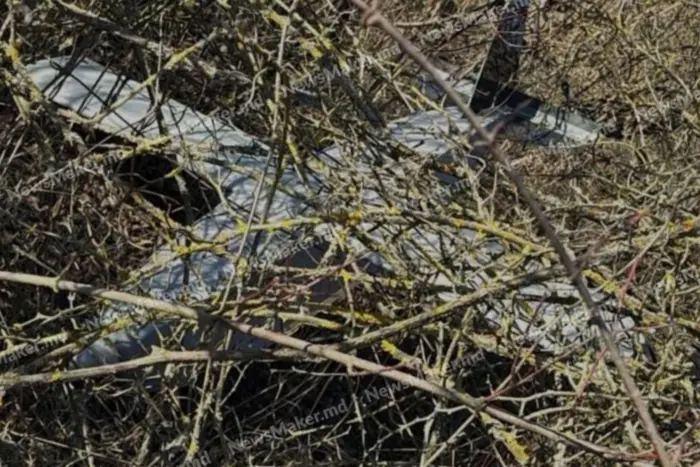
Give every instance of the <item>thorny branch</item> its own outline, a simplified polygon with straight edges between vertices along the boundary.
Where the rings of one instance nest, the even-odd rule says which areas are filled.
[[[369,6],[361,0],[351,0],[353,4],[363,11],[362,23],[380,28],[397,42],[407,54],[411,56],[421,67],[428,71],[445,92],[455,103],[471,123],[472,127],[487,144],[489,151],[497,162],[501,165],[509,178],[516,185],[519,194],[534,214],[545,235],[551,242],[589,310],[594,324],[598,327],[611,358],[617,369],[629,395],[636,407],[640,417],[655,449],[660,461],[664,467],[674,466],[666,451],[663,441],[639,389],[622,359],[613,336],[608,326],[602,318],[597,305],[594,301],[587,286],[576,265],[576,259],[565,247],[537,201],[525,184],[521,175],[511,164],[494,139],[494,135],[486,131],[476,115],[471,111],[458,94],[442,77],[439,72],[420,51],[407,40],[379,11],[379,0],[373,0]]]
[[[553,441],[564,442],[572,446],[584,449],[606,458],[624,460],[636,459],[637,455],[612,451],[589,442],[575,439],[569,436],[526,421],[503,410],[486,404],[481,400],[403,372],[352,356],[325,346],[317,345],[272,331],[231,320],[218,318],[184,306],[153,299],[148,299],[123,292],[111,291],[69,281],[25,274],[0,271],[0,280],[73,291],[91,296],[133,304],[188,319],[221,323],[233,330],[251,335],[290,348],[346,365],[349,371],[354,368],[382,376],[463,405],[477,412],[481,411],[501,421],[543,436]],[[28,384],[66,382],[116,373],[161,363],[194,362],[239,359],[245,354],[238,353],[200,351],[178,352],[155,350],[153,355],[126,362],[92,368],[28,375],[0,375],[0,387],[9,388],[17,385]]]

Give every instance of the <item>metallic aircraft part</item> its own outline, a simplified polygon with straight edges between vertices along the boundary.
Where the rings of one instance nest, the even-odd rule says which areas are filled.
[[[167,130],[182,142],[197,148],[206,157],[192,161],[184,153],[180,156],[185,166],[221,185],[228,199],[193,226],[193,234],[203,240],[228,239],[226,249],[232,255],[239,251],[241,236],[238,221],[247,219],[258,177],[264,172],[265,158],[240,149],[253,146],[265,150],[252,136],[174,101],[163,105]],[[69,76],[58,78],[60,65],[68,64],[68,56],[38,62],[28,67],[30,76],[54,102],[90,118],[106,110],[109,102],[126,101],[119,108],[110,110],[98,125],[101,129],[119,135],[159,137],[146,90],[137,90],[138,84],[113,74],[96,63],[88,60],[80,61]],[[429,271],[431,261],[443,261],[446,253],[462,262],[462,281],[478,289],[490,279],[489,272],[502,263],[507,247],[495,239],[480,241],[474,231],[462,228],[456,236],[445,236],[421,225],[405,230],[400,241],[392,240],[401,233],[399,227],[365,222],[358,227],[379,244],[394,251],[396,257],[406,258],[404,266]],[[552,282],[524,287],[516,296],[481,304],[478,308],[486,318],[499,322],[505,313],[513,314],[516,331],[529,341],[540,339],[540,348],[553,350],[562,335],[570,342],[590,334],[585,309],[580,305],[565,306],[555,302],[578,296],[568,283]],[[195,300],[204,301],[223,290],[236,271],[230,259],[205,251],[190,257],[190,281],[186,288],[183,284],[185,265],[169,248],[163,247],[145,268],[152,272],[139,285],[138,290],[160,299],[177,300],[185,288]],[[469,133],[469,124],[454,107],[443,111],[419,112],[388,124],[393,139],[427,157],[454,162],[459,144],[451,140],[450,132]],[[132,358],[143,354],[163,336],[173,332],[168,321],[160,321],[113,334],[97,341],[74,357],[75,366],[88,366]],[[289,219],[314,210],[308,200],[313,197],[328,201],[330,194],[324,184],[322,171],[303,183],[292,168],[286,168],[280,183],[286,190],[276,192],[269,213],[269,221]],[[333,146],[317,153],[324,166],[375,175],[371,180],[381,179],[381,186],[368,185],[362,193],[363,207],[387,207],[379,190],[401,192],[396,179],[407,175],[407,167],[396,165],[377,169],[368,158],[358,165],[344,164],[342,148]],[[266,236],[259,244],[264,246],[258,260],[275,262],[285,255],[294,239],[294,232]],[[370,271],[392,271],[392,267],[378,251],[369,251],[356,239],[350,239],[350,249],[361,254],[363,267]],[[294,267],[314,267],[325,247],[319,243],[294,253],[289,260]],[[239,349],[260,349],[270,345],[246,335],[235,335],[232,345]],[[616,331],[624,333],[634,326],[633,320],[607,312],[606,317]],[[103,324],[134,310],[127,306],[115,305],[102,315]],[[434,285],[449,288],[455,283],[443,273],[425,279]],[[315,292],[329,295],[337,290],[338,284],[324,283]],[[188,332],[184,344],[190,348],[200,345],[197,333]],[[316,238],[331,238],[332,230],[325,225],[316,229]],[[630,356],[633,345],[629,335],[621,340],[622,351]],[[615,306],[615,300],[593,290],[595,300]],[[448,186],[458,181],[448,174],[435,173]],[[439,294],[440,300],[449,301],[459,296],[452,291]],[[253,249],[254,238],[251,234],[243,248],[244,255]],[[531,310],[538,310],[541,325],[532,325]],[[274,320],[270,325],[279,331],[280,323]],[[485,122],[492,123],[498,118],[491,115]],[[273,184],[269,178],[266,189]]]

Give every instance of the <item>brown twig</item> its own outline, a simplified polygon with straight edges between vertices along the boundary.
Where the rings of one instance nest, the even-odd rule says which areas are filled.
[[[519,194],[530,209],[547,237],[560,257],[568,273],[573,277],[573,281],[589,311],[593,322],[599,329],[613,361],[619,372],[624,385],[637,410],[661,463],[665,467],[670,467],[674,465],[666,452],[663,441],[644,401],[641,393],[624,363],[609,328],[603,319],[576,265],[576,259],[568,252],[537,201],[526,186],[522,177],[516,169],[512,168],[507,157],[496,143],[493,135],[486,131],[476,115],[468,108],[459,95],[440,75],[438,71],[421,52],[396,29],[379,11],[379,0],[373,0],[371,6],[360,0],[351,0],[354,5],[363,12],[363,21],[366,25],[378,27],[395,40],[409,56],[432,76],[452,101],[458,106],[480,138],[484,140],[495,161],[501,165],[509,178],[516,186]]]
[[[501,409],[490,406],[482,399],[478,399],[455,390],[446,388],[421,378],[366,360],[343,353],[326,346],[313,344],[306,341],[265,329],[227,319],[218,318],[182,305],[137,296],[123,292],[112,291],[88,285],[34,275],[4,271],[0,271],[0,281],[19,283],[71,291],[95,297],[132,304],[193,320],[216,320],[233,330],[345,365],[349,369],[355,368],[371,373],[377,374],[465,406],[476,412],[483,412],[500,421],[542,436],[555,442],[561,442],[576,448],[583,449],[609,459],[627,460],[635,459],[637,455],[612,450],[550,429],[525,420]],[[159,350],[153,355],[129,362],[124,362],[103,367],[27,375],[0,375],[0,385],[6,388],[24,384],[50,383],[115,373],[153,364],[172,362],[167,356],[174,356],[177,361],[209,361],[217,355],[226,356],[222,353],[198,352],[172,352]]]

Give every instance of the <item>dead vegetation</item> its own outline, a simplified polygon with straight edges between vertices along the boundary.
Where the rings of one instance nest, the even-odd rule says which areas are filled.
[[[206,458],[214,465],[619,465],[653,465],[655,453],[616,372],[595,347],[580,345],[534,353],[511,333],[513,324],[507,315],[495,330],[473,313],[513,294],[505,286],[435,322],[349,349],[359,357],[402,369],[489,403],[540,426],[595,445],[618,456],[615,461],[472,411],[414,388],[393,389],[393,395],[367,402],[367,392],[393,384],[377,374],[350,375],[346,366],[319,358],[303,357],[174,365],[194,367],[188,386],[166,385],[154,393],[117,373],[75,382],[17,386],[5,392],[0,409],[0,465],[202,465]],[[387,35],[361,25],[361,14],[345,1],[272,2],[254,0],[79,2],[46,1],[8,2],[1,7],[0,44],[4,50],[0,110],[0,269],[68,279],[118,290],[133,282],[135,271],[187,221],[182,196],[168,174],[174,166],[172,156],[155,151],[27,194],[26,188],[71,163],[133,146],[127,141],[66,118],[14,80],[22,66],[58,54],[84,55],[138,82],[157,72],[158,93],[205,113],[224,112],[231,123],[287,154],[285,163],[306,166],[315,150],[334,142],[345,145],[350,163],[361,140],[385,140],[337,84],[319,80],[324,66],[313,54],[327,43],[386,123],[427,106],[410,90],[419,67],[399,53]],[[700,463],[699,391],[700,377],[699,245],[700,153],[700,5],[691,1],[593,1],[532,4],[517,88],[547,102],[575,107],[595,121],[618,124],[624,137],[569,151],[556,151],[505,141],[502,146],[540,200],[567,246],[586,261],[582,273],[591,285],[621,299],[616,312],[633,317],[654,353],[625,360],[677,465]],[[403,267],[392,280],[374,281],[347,272],[267,270],[282,280],[259,289],[267,309],[285,313],[300,339],[332,344],[392,325],[440,305],[429,279],[436,270],[416,270],[400,250],[383,245]],[[489,166],[478,178],[479,184],[447,206],[430,197],[436,179],[402,180],[423,208],[429,227],[454,239],[454,229],[434,217],[464,219],[490,226],[506,245],[512,269],[538,259],[544,270],[567,281],[548,242],[497,166]],[[495,31],[494,1],[382,1],[382,12],[431,58],[469,72],[482,62]],[[100,301],[39,288],[0,282],[0,352],[68,331],[71,341],[92,332],[82,324],[106,306]],[[305,302],[305,310],[287,296],[324,274],[347,279],[348,293],[334,303]],[[38,360],[55,347],[43,344],[17,362],[1,361],[2,372],[49,373],[64,368],[69,356]],[[346,402],[348,411],[316,420],[303,429],[232,452],[230,443],[261,436],[273,427],[325,411]],[[365,215],[357,190],[365,181],[347,173],[330,173],[327,180],[336,197]],[[212,188],[188,175],[187,185],[200,218],[219,201]],[[302,106],[290,90],[304,88],[321,96],[317,108]],[[200,48],[169,70],[161,69],[170,57],[201,41]],[[360,236],[351,218],[334,219],[341,231]],[[459,272],[460,258],[445,257],[442,266]],[[470,355],[484,355],[466,367],[455,364]],[[462,295],[470,292],[467,279],[456,285]],[[568,103],[561,86],[566,82],[571,90]]]

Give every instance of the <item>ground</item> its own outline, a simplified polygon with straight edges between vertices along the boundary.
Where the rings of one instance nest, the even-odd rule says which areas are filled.
[[[281,149],[299,168],[313,159],[313,150],[336,141],[347,146],[349,158],[360,140],[379,137],[338,84],[329,83],[314,50],[328,50],[387,122],[425,106],[410,89],[420,68],[402,55],[385,32],[361,24],[362,15],[349,1],[141,1],[64,3],[58,0],[0,5],[0,45],[3,50],[0,104],[0,269],[67,279],[122,290],[161,243],[188,222],[167,154],[154,150],[136,161],[118,164],[28,193],[24,190],[67,165],[133,145],[90,126],[70,120],[15,81],[25,64],[60,54],[83,54],[139,82],[158,71],[157,91],[205,113],[217,112],[245,131]],[[632,316],[657,353],[652,361],[639,358],[625,360],[673,458],[685,465],[697,464],[700,321],[697,308],[700,99],[700,5],[691,1],[592,1],[531,3],[516,88],[549,103],[574,107],[593,121],[619,127],[621,139],[602,138],[596,144],[560,152],[502,140],[502,148],[540,201],[564,243],[579,257],[586,281],[622,302],[616,312]],[[33,384],[8,390],[0,407],[0,459],[13,465],[185,465],[312,465],[555,465],[612,465],[613,461],[507,423],[496,422],[414,388],[402,389],[378,375],[348,376],[348,367],[317,358],[259,359],[249,362],[197,363],[190,385],[150,392],[127,380],[108,375],[67,384]],[[488,307],[511,292],[502,290],[443,319],[356,350],[357,356],[391,366],[421,361],[407,371],[476,397],[489,397],[493,405],[546,428],[640,460],[654,460],[651,443],[613,365],[592,347],[581,345],[533,356],[513,335],[507,318],[494,330],[470,313],[478,306]],[[406,273],[380,283],[350,281],[350,294],[335,303],[311,304],[311,316],[290,301],[279,305],[291,282],[263,290],[261,300],[305,323],[294,336],[329,343],[371,332],[436,307],[435,290],[419,282],[424,276],[406,266]],[[380,1],[381,12],[431,59],[470,71],[480,66],[496,31],[494,1]],[[412,184],[428,213],[481,223],[508,240],[513,270],[524,262],[539,261],[563,281],[568,280],[534,218],[498,165],[489,164],[469,195],[448,209],[429,199],[430,176]],[[88,332],[82,324],[106,306],[102,301],[29,286],[0,282],[0,357],[11,347],[68,332],[73,340]],[[386,397],[243,452],[227,453],[227,445],[292,420],[352,401],[380,387],[391,388]],[[38,350],[18,362],[0,361],[2,371],[49,374],[63,367],[69,353],[33,343]],[[215,190],[187,175],[198,217],[217,203]],[[278,89],[284,85],[320,92],[322,107],[303,109]],[[352,203],[363,180],[351,184],[347,173],[328,174],[343,202]],[[166,71],[162,64],[199,41],[204,45]],[[297,283],[311,280],[297,272],[270,270]],[[337,222],[350,233],[351,218]],[[433,220],[435,230],[455,232]],[[468,366],[454,365],[476,354]],[[454,257],[443,262],[458,271]],[[503,269],[486,268],[495,278]],[[409,263],[395,250],[397,263]]]

